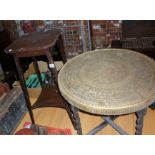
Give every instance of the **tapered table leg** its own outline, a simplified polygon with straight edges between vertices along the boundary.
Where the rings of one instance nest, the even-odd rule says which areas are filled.
[[[62,35],[59,35],[59,37],[56,43],[57,46],[59,50],[58,51],[62,58],[64,64],[65,63],[67,62],[67,59],[65,53],[63,43]]]
[[[43,85],[43,84],[40,71],[39,68],[37,61],[38,60],[34,57],[32,57],[34,67],[37,74],[38,79],[41,86]]]
[[[144,117],[146,113],[147,109],[142,109],[144,110],[141,110],[137,112],[136,113],[137,118],[136,123],[136,130],[135,135],[141,135],[142,133],[143,124],[144,120]]]
[[[22,75],[22,71],[21,67],[22,69],[19,58],[14,55],[14,59],[17,70],[19,76],[21,87],[23,91],[26,102],[26,103],[29,113],[31,120],[32,123],[35,124],[33,113],[31,107],[31,105],[28,92],[26,86],[23,74]]]

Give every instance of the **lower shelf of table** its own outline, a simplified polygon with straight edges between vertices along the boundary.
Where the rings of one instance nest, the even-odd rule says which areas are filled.
[[[64,101],[62,97],[61,97],[57,88],[55,85],[52,85],[48,86],[43,86],[43,87],[39,96],[37,100],[32,107],[32,109],[40,108],[45,107],[54,107],[65,108]]]

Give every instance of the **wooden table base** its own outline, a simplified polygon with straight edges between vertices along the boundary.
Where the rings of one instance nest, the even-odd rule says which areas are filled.
[[[127,135],[129,134],[125,131],[114,122],[115,119],[119,117],[120,116],[104,116],[102,117],[104,121],[100,124],[87,133],[87,135],[94,135],[98,132],[104,128],[108,125],[109,125],[115,129],[119,134],[123,135]],[[136,112],[135,113],[137,117],[136,121],[136,125],[135,130],[136,128],[135,135],[141,135],[142,133],[144,118],[145,115],[147,111],[147,109],[144,109]],[[74,125],[77,131],[78,136],[79,135],[82,135],[82,131],[80,119],[79,114],[79,109],[71,105],[71,110],[73,115]]]

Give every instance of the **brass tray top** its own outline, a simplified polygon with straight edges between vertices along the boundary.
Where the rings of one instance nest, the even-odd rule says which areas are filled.
[[[84,53],[72,59],[66,63],[60,71],[58,77],[58,82],[60,91],[62,95],[69,103],[78,108],[87,112],[104,115],[117,115],[126,114],[138,111],[143,109],[147,107],[152,104],[155,100],[155,64],[154,60],[140,53],[128,50],[120,49],[101,49]]]

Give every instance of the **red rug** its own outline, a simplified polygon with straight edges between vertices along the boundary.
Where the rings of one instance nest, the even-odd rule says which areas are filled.
[[[51,127],[44,126],[38,125],[32,125],[31,123],[27,122],[24,124],[24,128],[16,132],[15,135],[72,135],[72,133],[70,129],[63,129]]]

